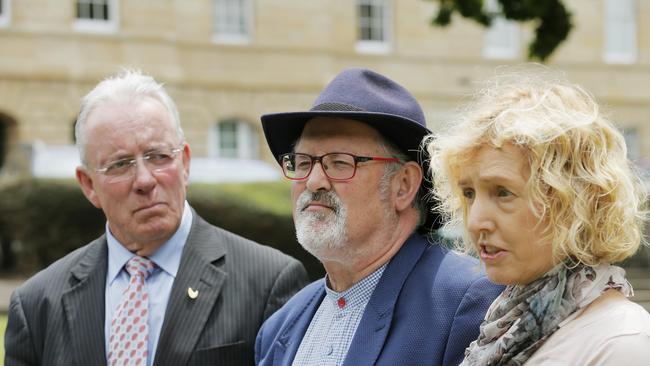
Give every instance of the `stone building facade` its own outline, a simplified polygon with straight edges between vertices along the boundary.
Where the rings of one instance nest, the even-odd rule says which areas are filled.
[[[0,0],[0,161],[6,174],[30,170],[30,155],[41,146],[69,147],[73,142],[73,127],[81,97],[103,78],[125,67],[139,68],[165,83],[178,105],[186,136],[196,157],[273,161],[262,137],[259,115],[267,112],[297,110],[308,108],[321,88],[343,68],[357,66],[372,68],[402,83],[421,101],[431,128],[448,119],[480,80],[490,76],[498,65],[523,63],[533,26],[497,21],[489,30],[457,17],[447,29],[429,25],[437,7],[437,1],[413,0],[54,0]],[[569,78],[591,90],[627,134],[631,155],[643,164],[650,153],[650,124],[645,122],[650,110],[650,0],[564,0],[574,15],[574,30],[548,63],[567,72]],[[486,1],[485,6],[496,6],[496,1]]]

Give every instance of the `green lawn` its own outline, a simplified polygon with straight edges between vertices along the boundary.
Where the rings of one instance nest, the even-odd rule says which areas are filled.
[[[5,330],[7,323],[7,316],[3,314],[1,315],[0,316],[0,366],[4,365],[4,336]]]

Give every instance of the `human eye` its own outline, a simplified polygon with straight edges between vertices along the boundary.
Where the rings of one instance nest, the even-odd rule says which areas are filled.
[[[311,163],[311,158],[308,156],[296,156],[294,165],[297,171],[298,170],[305,171],[310,169]]]
[[[165,163],[169,162],[171,159],[171,153],[163,151],[153,151],[146,153],[143,157],[144,160],[154,164],[158,164]]]
[[[129,169],[129,167],[133,164],[134,160],[129,158],[123,158],[125,159],[120,159],[115,161],[109,162],[105,167],[105,173],[110,175],[111,174],[120,174],[124,172]]]
[[[475,192],[473,188],[467,187],[461,187],[462,194],[466,199],[470,200],[474,199],[475,195]]]
[[[352,156],[343,154],[331,154],[333,155],[328,155],[329,160],[329,164],[338,169],[348,169],[354,166],[354,159]]]
[[[509,190],[504,187],[500,186],[499,185],[496,189],[496,193],[498,197],[510,197],[515,195]]]

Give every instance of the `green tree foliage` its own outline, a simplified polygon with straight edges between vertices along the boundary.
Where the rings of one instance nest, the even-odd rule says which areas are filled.
[[[433,18],[432,23],[437,26],[445,26],[449,25],[455,12],[466,18],[471,19],[486,27],[490,25],[491,21],[500,15],[507,19],[522,22],[535,22],[535,37],[529,45],[528,54],[529,59],[545,61],[567,37],[572,28],[572,15],[563,4],[561,0],[497,0],[501,8],[500,12],[486,12],[484,5],[484,0],[437,0],[440,6],[437,15]]]

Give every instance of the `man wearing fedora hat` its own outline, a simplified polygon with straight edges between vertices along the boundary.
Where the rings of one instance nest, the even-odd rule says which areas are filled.
[[[429,235],[440,225],[432,203],[425,200],[429,182],[423,176],[428,169],[419,149],[420,142],[429,132],[420,105],[407,90],[386,77],[365,69],[349,69],[343,71],[325,88],[309,111],[262,115],[263,128],[269,146],[287,178],[292,180],[292,197],[297,238],[301,245],[323,263],[328,275],[303,289],[265,323],[258,334],[256,345],[256,362],[261,365],[424,365],[457,365],[462,361],[465,348],[478,336],[478,329],[488,306],[502,289],[487,282],[476,260],[446,250]]]

